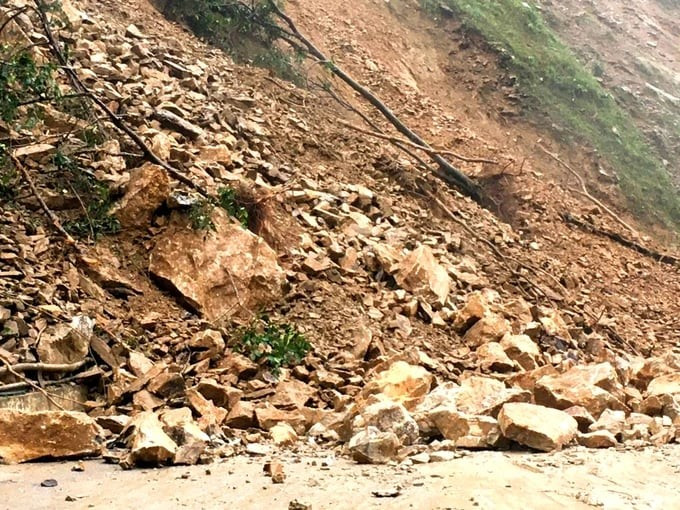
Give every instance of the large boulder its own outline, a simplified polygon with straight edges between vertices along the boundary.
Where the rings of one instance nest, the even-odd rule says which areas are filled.
[[[13,464],[41,459],[62,459],[101,455],[104,432],[94,419],[83,413],[58,411],[40,412],[25,412],[6,409],[1,409],[0,414],[0,463]]]
[[[170,193],[170,182],[166,172],[162,167],[147,162],[142,166],[131,171],[131,177],[126,189],[126,192],[121,200],[114,208],[113,213],[124,228],[141,228],[149,226],[154,212],[164,203]]]
[[[125,467],[155,465],[161,465],[172,461],[178,448],[176,443],[168,436],[157,416],[152,412],[147,411],[136,415],[121,433],[121,437],[126,438],[130,452],[123,463]]]
[[[533,370],[539,367],[541,356],[541,352],[538,345],[527,335],[516,335],[508,334],[503,337],[500,343],[506,355],[512,360],[517,362],[524,370]]]
[[[408,410],[413,410],[424,398],[428,394],[434,378],[425,368],[417,365],[412,365],[404,361],[396,361],[387,369],[378,373],[374,379],[367,384],[362,392],[363,398],[375,394],[381,394],[393,401],[401,403]]]
[[[371,464],[383,464],[389,462],[395,458],[401,445],[400,441],[394,432],[383,432],[374,427],[369,427],[360,431],[351,438],[348,447],[350,452],[355,460],[360,463]]]
[[[462,381],[458,390],[452,392],[452,402],[457,410],[470,415],[487,415],[496,416],[501,407],[505,404],[511,402],[529,402],[531,399],[531,394],[524,390],[513,388],[507,388],[504,383],[491,378],[486,377],[472,376]]]
[[[397,283],[400,287],[427,298],[434,298],[440,305],[444,305],[451,289],[451,280],[446,269],[438,262],[431,249],[425,245],[421,245],[410,253],[400,261],[394,276]]]
[[[234,222],[222,208],[215,208],[212,218],[215,231],[200,231],[191,229],[183,218],[175,215],[169,228],[159,237],[151,254],[149,270],[154,276],[167,284],[179,294],[184,303],[211,321],[233,317],[249,316],[253,312],[281,298],[284,272],[278,263],[276,253],[259,237]]]
[[[416,442],[419,436],[419,430],[416,421],[411,417],[406,409],[399,403],[388,400],[372,404],[366,407],[359,416],[354,419],[352,426],[355,432],[368,427],[374,427],[383,432],[393,432],[399,439],[401,445],[410,445]]]
[[[46,330],[39,343],[37,349],[38,355],[41,362],[51,364],[71,364],[80,362],[85,359],[89,352],[95,321],[86,316],[78,315],[73,318],[70,324],[60,324],[53,328]]]
[[[507,438],[521,444],[537,450],[546,451],[559,450],[565,444],[570,442],[576,435],[578,431],[578,425],[574,418],[562,411],[528,403],[510,403],[504,405],[497,417],[502,434]]]
[[[680,372],[676,372],[669,374],[663,375],[652,380],[649,384],[647,390],[647,397],[662,395],[680,395]]]
[[[471,348],[477,348],[486,343],[499,341],[507,334],[511,332],[511,327],[510,322],[499,314],[489,313],[484,316],[478,321],[467,331],[463,337],[463,341]]]
[[[489,416],[471,416],[460,412],[448,406],[441,406],[429,412],[429,417],[444,438],[453,441],[457,447],[470,448],[485,448],[494,446],[500,441],[501,433],[497,420]]]
[[[597,419],[605,409],[626,410],[626,405],[611,392],[619,393],[620,389],[618,384],[616,370],[608,363],[582,367],[575,367],[562,374],[551,376],[545,376],[537,381],[534,392],[535,400],[537,404],[563,410],[573,406],[581,406]]]

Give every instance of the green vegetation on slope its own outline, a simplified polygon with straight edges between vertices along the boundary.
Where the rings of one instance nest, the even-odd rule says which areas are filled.
[[[422,0],[426,9],[434,13],[442,2],[450,7],[463,22],[466,29],[480,34],[501,56],[501,63],[517,75],[520,90],[530,98],[526,106],[535,112],[547,116],[550,122],[568,129],[571,140],[591,144],[618,172],[622,189],[628,198],[632,210],[644,219],[661,221],[665,226],[680,230],[680,194],[674,189],[669,176],[662,163],[628,115],[560,40],[546,23],[537,8],[521,0]]]

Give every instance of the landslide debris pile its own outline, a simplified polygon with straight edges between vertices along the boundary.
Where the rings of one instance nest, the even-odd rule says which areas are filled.
[[[580,312],[558,308],[559,300],[524,289],[494,257],[462,248],[467,241],[432,219],[407,192],[408,183],[328,175],[322,164],[303,168],[279,155],[285,147],[301,156],[307,154],[306,145],[332,152],[307,123],[313,121],[253,90],[243,79],[263,81],[263,75],[235,67],[220,53],[192,41],[179,48],[137,26],[66,1],[62,4],[72,28],[58,35],[70,44],[74,70],[85,85],[147,142],[159,159],[169,162],[213,196],[234,199],[223,208],[174,180],[164,166],[143,161],[135,147],[89,104],[103,136],[84,149],[69,136],[83,123],[46,102],[41,118],[32,127],[6,128],[10,157],[36,181],[35,193],[21,180],[14,200],[2,202],[0,265],[0,460],[6,463],[100,455],[125,467],[207,462],[236,454],[265,455],[281,448],[331,448],[366,463],[420,463],[454,458],[458,449],[526,447],[546,452],[576,444],[591,447],[660,445],[680,440],[680,355],[671,352],[646,359],[598,333],[582,302]],[[62,169],[54,157],[67,152],[115,197],[109,211],[120,227],[118,234],[82,232],[73,248],[64,243],[41,213],[38,197],[68,226],[84,207],[76,190],[56,178]],[[497,244],[510,243],[517,235],[469,202],[457,197],[455,201]],[[28,10],[8,21],[13,36],[29,44],[46,40],[34,12]],[[377,160],[392,172],[409,173],[405,162]],[[51,58],[44,46],[32,44],[31,55],[43,62]],[[12,3],[2,9],[5,21],[15,12]],[[259,309],[268,310],[267,318],[255,319]],[[236,219],[241,206],[249,213]]]

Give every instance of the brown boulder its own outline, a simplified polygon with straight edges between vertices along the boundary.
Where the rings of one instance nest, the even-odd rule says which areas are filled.
[[[577,439],[578,444],[585,447],[595,449],[612,448],[617,446],[618,442],[615,436],[606,430],[600,430],[583,434],[578,434]]]
[[[130,452],[123,462],[124,467],[151,465],[160,465],[172,461],[177,450],[177,445],[165,432],[157,416],[152,412],[144,412],[135,416],[120,435],[127,438],[127,442]]]
[[[419,436],[419,432],[418,425],[405,408],[400,404],[392,401],[376,402],[368,406],[353,421],[352,427],[355,432],[368,427],[374,427],[383,432],[392,432],[399,438],[401,445],[410,445],[416,442]]]
[[[501,382],[488,377],[473,376],[463,380],[460,385],[460,389],[452,392],[452,401],[456,409],[464,413],[471,415],[488,415],[495,416],[503,405],[510,402],[529,402],[531,399],[531,394],[526,391],[513,388],[508,388]]]
[[[389,462],[395,458],[399,449],[401,444],[397,436],[392,432],[383,432],[374,427],[368,427],[354,435],[349,442],[348,448],[353,457],[357,462],[367,464],[384,464]]]
[[[150,225],[154,212],[164,203],[170,193],[170,182],[166,172],[162,167],[147,162],[142,166],[131,171],[131,177],[126,189],[126,193],[112,211],[123,227],[128,228],[144,228]]]
[[[207,399],[211,401],[217,406],[222,407],[226,409],[230,409],[240,400],[243,395],[243,391],[232,387],[223,385],[212,379],[203,379],[196,385],[196,390]]]
[[[486,343],[493,342],[497,342],[501,340],[503,336],[511,332],[511,327],[509,321],[496,313],[491,313],[484,316],[478,321],[467,331],[463,337],[463,341],[471,348],[477,348]]]
[[[562,374],[544,377],[537,381],[534,394],[536,403],[542,405],[559,409],[566,409],[573,406],[582,406],[592,415],[597,418],[606,409],[627,410],[626,405],[606,389],[617,391],[618,389],[616,372],[608,362],[602,364],[585,367],[575,367]]]
[[[524,370],[533,370],[538,368],[541,357],[541,352],[537,344],[527,335],[515,335],[509,334],[504,336],[501,341],[501,345],[506,355],[512,360],[517,362]]]
[[[467,298],[465,304],[457,313],[454,322],[454,328],[461,333],[465,332],[475,323],[485,316],[492,312],[491,304],[501,299],[497,292],[489,289],[485,289],[471,293]]]
[[[670,395],[680,395],[680,372],[677,372],[669,374],[663,375],[652,380],[647,387],[647,396]]]
[[[496,342],[490,342],[480,346],[476,352],[478,365],[483,371],[490,372],[497,372],[502,373],[512,371],[515,367],[513,361],[508,357],[500,343]]]
[[[408,410],[413,410],[423,399],[430,389],[434,378],[425,368],[402,361],[396,361],[387,369],[378,373],[376,377],[366,385],[361,395],[365,398],[374,394],[381,394],[389,399],[402,404]]]
[[[276,407],[287,409],[300,409],[316,394],[316,390],[303,382],[296,379],[289,380],[280,382],[276,387],[276,392],[268,401]]]
[[[505,437],[516,442],[537,450],[546,451],[560,450],[564,444],[569,442],[576,436],[578,429],[576,420],[562,411],[528,403],[510,403],[504,405],[498,416],[498,421],[502,432]]]
[[[86,316],[79,315],[74,317],[70,324],[62,324],[58,325],[53,329],[46,330],[39,343],[37,349],[38,355],[41,362],[51,364],[69,364],[81,362],[85,359],[89,351],[94,325],[94,320]]]
[[[159,237],[151,253],[149,271],[156,277],[170,286],[180,294],[183,302],[212,321],[233,317],[250,316],[250,312],[272,303],[281,297],[284,273],[278,263],[276,253],[259,237],[235,224],[223,209],[215,208],[212,217],[215,231],[194,231],[182,218],[175,215],[170,227]]]
[[[26,412],[4,409],[0,409],[0,463],[13,464],[41,459],[61,459],[101,455],[104,432],[95,420],[83,413],[58,411],[40,412]]]
[[[238,401],[230,410],[224,422],[224,425],[231,428],[240,429],[247,429],[255,426],[255,414],[254,416],[255,407],[253,403],[248,401]]]
[[[488,416],[471,416],[460,412],[450,407],[442,406],[435,409],[428,414],[430,418],[445,439],[453,441],[457,447],[470,448],[485,448],[495,446],[499,441],[501,437],[501,433],[497,420]]]
[[[431,249],[425,245],[421,245],[406,256],[398,264],[394,276],[397,283],[401,288],[430,299],[435,299],[439,304],[444,305],[449,294],[451,286],[451,280],[446,269],[438,262]]]

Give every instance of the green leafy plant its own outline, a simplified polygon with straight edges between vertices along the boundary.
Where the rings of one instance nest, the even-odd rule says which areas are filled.
[[[188,214],[193,230],[215,230],[215,226],[211,218],[215,206],[213,200],[201,199],[193,203],[189,209]]]
[[[168,0],[162,11],[168,18],[185,23],[193,32],[226,51],[238,61],[250,61],[256,66],[269,69],[284,79],[298,83],[302,82],[301,64],[301,56],[294,52],[290,53],[283,50],[277,45],[277,41],[284,33],[272,17],[273,9],[271,2],[267,0],[253,0],[246,2],[239,0]]]
[[[113,201],[110,191],[107,185],[81,169],[74,160],[59,151],[53,156],[53,162],[60,174],[58,181],[71,190],[79,199],[83,205],[84,210],[82,216],[65,222],[63,227],[71,234],[78,237],[90,237],[96,239],[103,235],[117,234],[121,228],[118,219],[109,214]]]
[[[290,324],[274,324],[265,319],[251,325],[242,332],[236,350],[248,356],[251,360],[259,362],[264,361],[276,376],[282,367],[301,363],[304,358],[311,349],[311,345],[302,333]]]
[[[11,202],[16,198],[17,190],[17,174],[9,159],[6,145],[0,143],[0,200],[3,204]]]
[[[231,187],[224,187],[219,189],[218,190],[218,200],[220,207],[227,211],[229,215],[237,219],[245,229],[247,228],[249,223],[249,214],[246,208],[237,203],[236,190]]]
[[[0,119],[8,123],[14,123],[21,117],[23,121],[23,126],[30,125],[40,118],[40,102],[59,97],[60,93],[53,75],[56,67],[51,61],[45,64],[38,64],[30,53],[26,50],[17,51],[13,47],[6,45],[0,45]],[[21,115],[21,107],[26,107],[26,115]]]

